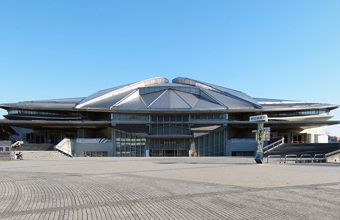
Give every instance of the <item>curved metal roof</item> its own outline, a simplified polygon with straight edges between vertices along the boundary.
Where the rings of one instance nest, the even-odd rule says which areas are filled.
[[[216,112],[250,112],[285,111],[290,111],[306,109],[334,109],[339,107],[338,105],[317,103],[313,102],[293,101],[276,99],[252,98],[243,92],[223,87],[192,79],[179,77],[172,80],[170,84],[168,79],[162,77],[157,77],[136,82],[99,91],[87,97],[79,98],[59,99],[0,104],[0,108],[7,109],[49,110],[82,111],[117,112],[154,112],[160,113],[161,112],[189,112],[194,113],[215,111]]]
[[[133,83],[100,91],[99,91],[85,98],[74,107],[80,109],[99,109],[112,110],[143,111],[205,111],[247,109],[262,108],[261,105],[249,96],[242,92],[186,78],[176,78],[170,84],[168,79],[161,77],[157,77]]]
[[[173,80],[172,82],[185,84],[192,85],[199,87],[206,90],[210,90],[221,94],[224,96],[230,97],[241,101],[250,103],[251,104],[255,107],[261,109],[262,107],[256,100],[244,93],[240,91],[235,90],[219,86],[204,82],[186,78],[179,77],[174,79]]]

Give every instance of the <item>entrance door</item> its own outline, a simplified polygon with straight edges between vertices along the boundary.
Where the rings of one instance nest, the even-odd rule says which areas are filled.
[[[177,154],[177,150],[164,150],[164,154],[162,154],[166,157],[177,157],[178,155]]]
[[[153,157],[188,157],[189,155],[189,150],[150,150],[150,156]]]
[[[150,151],[150,156],[167,157],[178,157],[182,156],[184,157],[189,156],[190,144],[190,140],[188,139],[149,139],[150,143],[149,147]]]

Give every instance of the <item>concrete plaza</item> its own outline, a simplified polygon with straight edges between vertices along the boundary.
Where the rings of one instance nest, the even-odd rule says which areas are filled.
[[[76,158],[12,161],[0,161],[0,219],[164,219],[339,219],[340,213],[340,200],[339,191],[340,173],[339,164],[332,163],[316,164],[281,164],[273,163],[257,165],[252,158],[220,157],[200,157],[198,158]]]

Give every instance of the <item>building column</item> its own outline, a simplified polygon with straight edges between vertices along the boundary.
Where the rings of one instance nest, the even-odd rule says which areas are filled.
[[[223,134],[224,136],[224,156],[227,156],[228,155],[227,151],[228,147],[228,128],[229,130],[228,125],[224,130]]]
[[[111,156],[116,157],[116,134],[115,129],[112,128],[111,131],[111,137],[112,143],[113,155]]]
[[[80,138],[85,138],[85,129],[77,129],[77,137]]]

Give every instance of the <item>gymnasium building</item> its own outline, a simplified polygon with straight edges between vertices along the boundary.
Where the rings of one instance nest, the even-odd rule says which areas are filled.
[[[9,124],[19,135],[11,135],[11,141],[23,141],[25,145],[52,145],[68,154],[75,156],[141,157],[148,156],[188,156],[192,154],[199,156],[253,156],[257,148],[257,143],[255,139],[256,122],[248,121],[251,116],[268,115],[268,121],[264,125],[270,133],[266,141],[281,140],[288,143],[318,143],[327,141],[327,136],[320,134],[326,126],[340,123],[339,121],[330,121],[330,112],[339,106],[334,104],[323,104],[315,102],[283,100],[279,99],[255,98],[236,90],[192,79],[180,77],[173,79],[171,83],[165,77],[156,77],[141,81],[98,91],[86,97],[62,99],[57,99],[0,104],[0,108],[7,110],[8,114],[3,116],[8,120],[2,120],[0,124]]]

